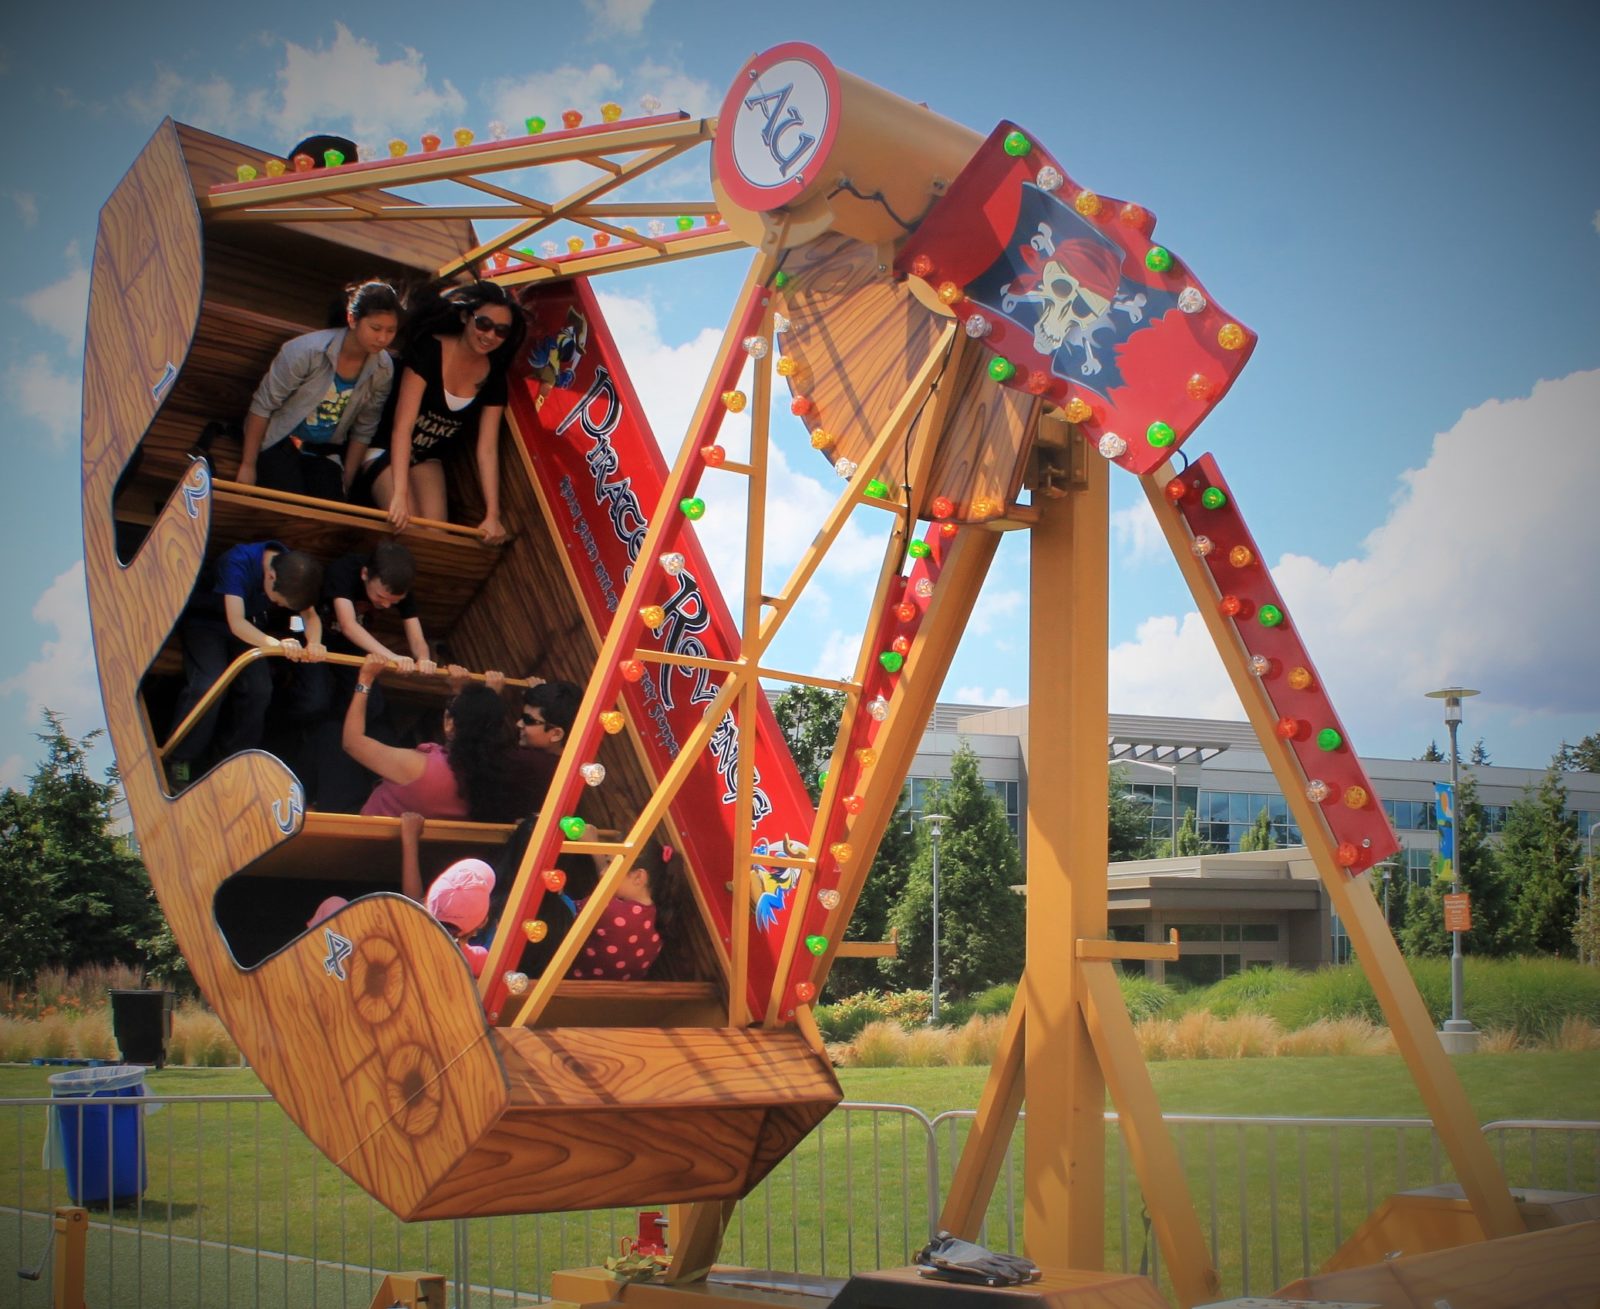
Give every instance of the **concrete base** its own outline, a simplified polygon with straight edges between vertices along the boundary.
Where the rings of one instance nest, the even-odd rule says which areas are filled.
[[[1482,1033],[1473,1027],[1466,1030],[1442,1030],[1437,1033],[1446,1054],[1468,1054],[1476,1052]]]

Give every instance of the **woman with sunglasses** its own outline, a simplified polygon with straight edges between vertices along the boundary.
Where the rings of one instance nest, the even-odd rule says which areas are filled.
[[[497,284],[481,281],[466,285],[432,285],[422,291],[410,310],[392,429],[376,442],[352,493],[385,510],[396,531],[403,530],[413,517],[448,520],[444,460],[473,438],[486,515],[477,530],[488,545],[507,539],[499,518],[498,440],[507,394],[506,374],[526,331],[521,312],[509,293]]]

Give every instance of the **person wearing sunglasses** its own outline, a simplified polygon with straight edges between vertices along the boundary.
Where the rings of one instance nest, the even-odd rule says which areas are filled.
[[[499,519],[499,434],[507,396],[507,371],[520,346],[526,329],[521,310],[509,293],[496,283],[480,281],[464,285],[430,284],[409,305],[402,367],[390,431],[378,434],[351,495],[386,510],[394,530],[403,531],[413,517],[447,521],[445,461],[473,441],[486,514],[477,529],[486,544],[497,544],[508,537]]]

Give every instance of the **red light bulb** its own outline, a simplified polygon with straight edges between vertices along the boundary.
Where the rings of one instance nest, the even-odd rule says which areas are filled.
[[[644,666],[641,661],[629,659],[621,662],[619,669],[621,675],[626,682],[637,683],[642,679],[644,672]]]
[[[721,467],[726,459],[726,450],[718,444],[710,444],[700,448],[704,462],[710,467]]]
[[[842,806],[851,816],[858,815],[864,807],[864,801],[861,796],[852,794],[843,799]]]
[[[896,608],[896,618],[903,623],[913,622],[919,613],[917,606],[909,601],[903,601]]]
[[[930,513],[936,519],[949,518],[954,512],[955,506],[951,500],[944,496],[937,496],[930,502]]]
[[[910,640],[906,637],[902,635],[895,638],[891,647],[893,651],[903,656],[908,655],[910,647]]]
[[[916,277],[923,279],[929,279],[933,273],[934,265],[931,257],[924,253],[914,256],[909,264],[909,272]]]
[[[1237,595],[1224,595],[1219,603],[1219,611],[1225,616],[1235,618],[1240,616],[1244,608],[1244,603]]]
[[[1340,866],[1348,869],[1353,868],[1359,857],[1359,848],[1350,842],[1341,842],[1337,847],[1335,853],[1335,860]]]
[[[1189,488],[1181,477],[1175,477],[1168,481],[1163,489],[1163,493],[1168,502],[1175,506],[1181,503],[1189,495]]]
[[[1303,725],[1300,720],[1288,716],[1279,718],[1275,728],[1276,733],[1282,740],[1293,740],[1301,733]]]

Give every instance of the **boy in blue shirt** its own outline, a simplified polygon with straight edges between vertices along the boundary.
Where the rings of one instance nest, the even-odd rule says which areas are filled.
[[[324,655],[321,622],[315,608],[322,581],[322,564],[313,557],[275,541],[241,544],[224,552],[212,565],[212,586],[201,582],[180,624],[186,683],[175,708],[174,727],[195,707],[233,659],[249,647],[278,650],[291,662],[318,662]],[[260,745],[273,690],[271,661],[252,662],[236,677],[222,703],[207,713],[169,756],[179,780],[186,780],[187,766],[205,755],[216,737],[214,756],[219,759]],[[304,643],[290,635],[289,619],[297,612],[304,623]],[[219,738],[216,732],[225,707],[227,720]]]

